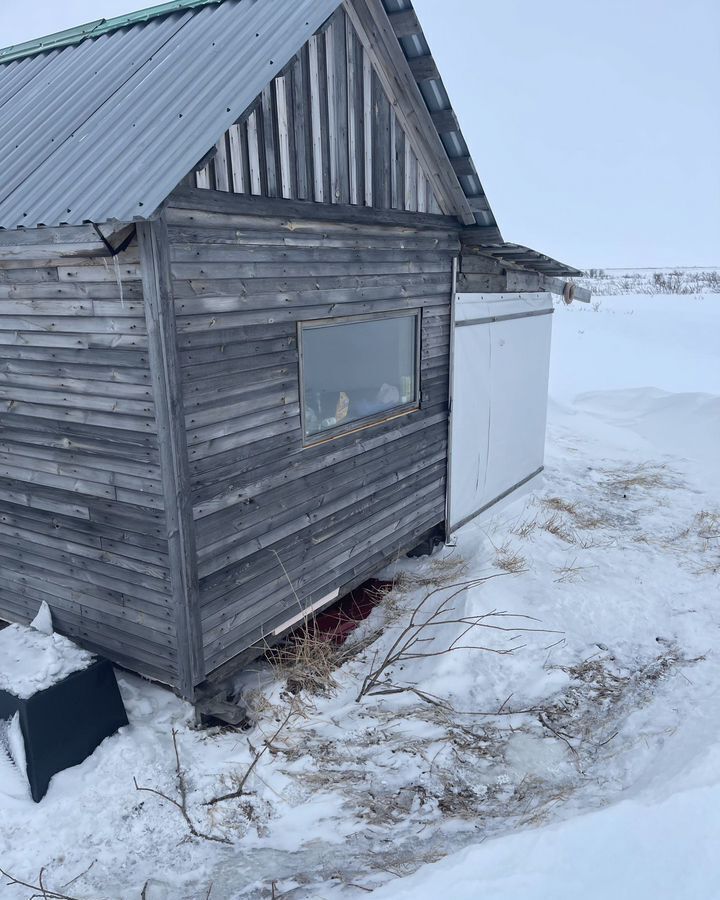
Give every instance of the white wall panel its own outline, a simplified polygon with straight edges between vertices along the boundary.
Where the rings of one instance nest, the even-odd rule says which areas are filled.
[[[451,530],[458,527],[537,473],[543,465],[546,422],[552,303],[551,294],[457,294],[455,313],[451,432],[450,518]]]

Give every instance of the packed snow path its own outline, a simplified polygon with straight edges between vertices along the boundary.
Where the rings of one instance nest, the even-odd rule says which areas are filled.
[[[258,725],[249,733],[192,731],[189,710],[168,693],[131,676],[119,676],[131,723],[84,764],[55,778],[43,803],[35,807],[12,767],[0,762],[0,868],[33,885],[43,865],[45,887],[83,900],[145,898],[151,900],[270,898],[388,898],[487,900],[587,897],[688,900],[716,895],[720,874],[715,852],[720,829],[720,667],[717,656],[720,589],[720,298],[605,297],[596,307],[558,308],[555,329],[546,479],[540,491],[499,510],[491,521],[470,525],[438,556],[397,566],[395,591],[359,631],[343,665],[316,653],[313,672],[286,672],[259,665],[238,684],[254,707]],[[400,660],[384,673],[383,692],[355,701],[364,679],[401,633],[413,608],[428,595],[428,615],[465,581],[496,576],[455,596],[452,619],[498,613],[473,640],[489,649],[442,653],[460,626],[434,628],[422,650],[440,656]],[[27,887],[2,887],[9,900],[31,895]],[[195,837],[178,807],[183,788]],[[243,785],[240,798],[205,805]],[[177,778],[173,728],[183,777]]]

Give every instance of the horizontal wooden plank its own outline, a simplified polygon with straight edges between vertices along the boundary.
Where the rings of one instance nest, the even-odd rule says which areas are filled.
[[[305,599],[308,605],[324,597],[333,589],[338,588],[344,593],[371,577],[404,550],[412,548],[431,527],[440,523],[442,512],[437,506],[430,505],[425,516],[415,520],[399,531],[393,522],[394,531],[386,536],[392,541],[393,548],[389,553],[386,545],[372,554],[365,546],[351,565],[346,564],[340,572],[328,572],[305,587]],[[271,609],[264,610],[252,625],[245,625],[239,632],[239,639],[232,644],[225,644],[222,650],[208,658],[208,675],[213,676],[216,671],[233,671],[243,658],[247,662],[267,650],[267,636],[287,619],[292,607],[291,603],[282,604],[278,603],[279,611],[273,614]]]
[[[366,276],[392,275],[397,277],[409,274],[448,272],[449,263],[433,254],[415,254],[410,258],[404,253],[398,253],[397,258],[380,261],[364,262],[356,259],[352,262],[320,259],[295,262],[190,262],[173,264],[173,276],[180,281],[201,281],[207,279],[214,282],[226,279],[240,280],[245,279],[273,279],[301,277],[308,279],[326,278],[336,276],[355,278]]]
[[[384,475],[368,479],[359,472],[357,481],[350,479],[340,483],[339,489],[324,488],[319,498],[308,503],[306,498],[289,512],[274,508],[272,515],[256,535],[248,528],[240,532],[236,541],[223,541],[222,545],[233,544],[218,551],[216,543],[199,556],[201,560],[200,571],[201,578],[222,570],[259,551],[267,548],[290,535],[300,531],[309,531],[308,526],[313,526],[331,518],[334,514],[369,498],[376,499],[375,507],[382,506],[384,499],[382,494],[420,471],[428,470],[439,479],[443,479],[446,466],[446,446],[441,443],[429,451],[427,457],[402,467],[398,467]]]
[[[229,598],[225,598],[226,607],[221,616],[221,623],[213,626],[211,617],[204,618],[206,658],[211,666],[216,665],[218,652],[231,647],[238,641],[245,642],[248,629],[269,622],[274,611],[297,608],[295,593],[306,600],[320,581],[324,585],[342,584],[354,570],[353,561],[364,560],[364,566],[374,549],[381,548],[382,558],[390,560],[403,545],[408,525],[412,529],[420,522],[425,529],[427,522],[442,516],[443,488],[434,485],[418,492],[415,504],[409,505],[403,500],[381,516],[369,517],[364,521],[375,530],[370,536],[358,540],[358,535],[344,545],[329,548],[326,556],[318,559],[323,568],[312,562],[294,566],[283,560],[294,590],[290,589],[280,566],[276,563],[277,578],[262,588],[262,596],[247,595],[244,590],[240,609],[234,608]],[[377,568],[368,570],[369,577]],[[336,568],[330,561],[336,561]]]
[[[200,265],[206,267],[213,265],[273,265],[280,272],[285,264],[351,263],[357,264],[405,262],[409,259],[415,261],[425,258],[433,262],[446,256],[451,257],[457,252],[459,245],[456,239],[441,241],[435,237],[397,239],[393,242],[370,242],[356,238],[352,242],[352,246],[335,246],[307,238],[301,246],[288,245],[278,236],[275,245],[265,240],[257,244],[235,243],[198,243],[177,245],[173,249],[173,272],[177,272],[179,266]],[[209,238],[215,230],[209,230]]]
[[[112,300],[126,302],[142,300],[142,285],[138,282],[129,282],[121,286],[115,281],[74,283],[70,282],[0,284],[0,300],[65,300],[69,302],[80,300]]]
[[[53,606],[55,626],[59,633],[65,634],[81,646],[93,652],[101,654],[116,663],[148,677],[172,684],[176,671],[176,651],[168,645],[168,639],[148,642],[138,638],[130,641],[126,629],[114,629],[108,624],[100,627],[90,618],[68,610],[63,603]],[[0,591],[0,618],[3,608],[10,610],[9,616],[14,619],[29,621],[32,617],[32,609],[37,610],[39,603],[21,593]]]
[[[232,566],[208,576],[202,581],[203,621],[213,616],[217,625],[231,612],[230,603],[237,603],[235,614],[248,619],[248,611],[253,602],[262,602],[276,593],[288,597],[291,593],[287,578],[298,580],[307,573],[342,564],[338,554],[349,548],[353,553],[365,536],[376,533],[376,540],[382,540],[382,525],[397,519],[398,515],[407,516],[409,521],[424,497],[436,498],[444,490],[444,481],[438,479],[434,471],[425,476],[421,473],[408,479],[387,494],[385,503],[376,505],[367,499],[338,514],[309,532],[296,532],[272,546],[261,550]]]
[[[320,220],[325,228],[332,223],[350,224],[355,223],[372,228],[386,226],[405,227],[417,231],[425,229],[456,231],[459,222],[454,217],[406,212],[337,204],[323,204],[306,201],[277,199],[231,194],[219,191],[202,190],[182,187],[171,194],[167,215],[169,224],[173,225],[204,221],[198,212],[238,216],[271,217],[303,221]],[[181,215],[179,210],[187,210],[186,216]]]
[[[37,346],[38,335],[34,335],[33,344],[19,342],[14,346],[4,345],[1,352],[0,363],[8,372],[8,361],[13,360],[44,362],[50,364],[66,364],[85,367],[109,367],[114,372],[121,369],[110,380],[133,377],[124,370],[134,369],[137,377],[149,377],[147,365],[147,356],[144,352],[128,348],[108,349],[110,350],[88,348],[85,341],[81,342],[86,346],[65,349]]]
[[[59,584],[93,593],[105,590],[105,595],[116,596],[119,601],[132,604],[136,598],[146,601],[154,606],[165,606],[170,602],[166,584],[159,579],[153,579],[148,576],[136,576],[123,568],[121,579],[118,570],[112,571],[112,567],[99,565],[50,548],[36,548],[36,553],[26,543],[7,536],[0,545],[0,568],[41,576],[49,584]]]
[[[146,534],[136,534],[108,523],[102,524],[55,513],[51,516],[46,515],[44,511],[22,506],[13,505],[3,500],[0,504],[0,522],[10,526],[20,527],[38,534],[60,535],[74,542],[99,549],[106,549],[110,554],[149,562],[158,568],[168,568],[166,557],[167,548],[165,540]]]

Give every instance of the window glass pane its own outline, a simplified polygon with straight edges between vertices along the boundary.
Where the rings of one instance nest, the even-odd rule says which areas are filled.
[[[417,403],[416,365],[417,345],[417,314],[350,322],[334,325],[302,325],[303,400],[305,435],[310,436],[366,419],[382,418],[388,411]]]

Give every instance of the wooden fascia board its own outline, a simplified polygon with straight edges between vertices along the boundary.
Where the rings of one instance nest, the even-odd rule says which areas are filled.
[[[390,100],[393,109],[422,163],[443,212],[457,216],[464,225],[474,225],[475,218],[449,159],[429,111],[383,6],[381,0],[345,0],[344,8],[362,43]]]

